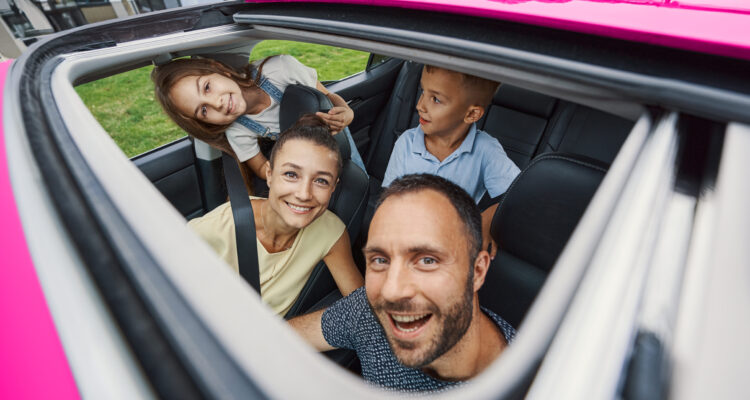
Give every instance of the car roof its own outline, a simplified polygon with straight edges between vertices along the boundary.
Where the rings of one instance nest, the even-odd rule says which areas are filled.
[[[556,0],[527,1],[523,0],[465,0],[459,3],[452,0],[324,0],[317,3],[328,3],[396,7],[460,14],[515,22],[663,46],[686,50],[750,60],[750,7],[738,0],[720,0],[711,4],[704,0],[690,0],[678,3],[667,0]],[[247,2],[262,3],[279,2],[279,0],[248,0]],[[307,0],[283,0],[283,2],[311,2]]]

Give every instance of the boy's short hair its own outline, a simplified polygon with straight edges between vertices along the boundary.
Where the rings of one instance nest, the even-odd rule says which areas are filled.
[[[481,106],[486,109],[490,104],[495,93],[501,84],[500,82],[497,82],[460,72],[430,65],[425,65],[425,71],[431,73],[436,69],[440,69],[458,74],[462,77],[462,83],[471,102]]]

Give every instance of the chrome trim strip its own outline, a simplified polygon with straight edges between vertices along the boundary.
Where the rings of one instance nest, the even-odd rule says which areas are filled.
[[[528,394],[530,399],[565,398],[616,398],[619,380],[634,334],[637,312],[654,244],[661,222],[661,214],[673,185],[675,156],[677,148],[676,113],[670,113],[657,123],[626,184],[610,221],[603,233],[588,270],[554,339]]]
[[[727,126],[715,190],[702,193],[687,264],[672,352],[674,371],[671,381],[672,387],[671,398],[688,400],[712,398],[750,398],[750,388],[747,377],[747,365],[750,358],[750,347],[747,342],[750,332],[750,247],[747,240],[750,235],[750,180],[747,175],[750,168],[747,152],[750,147],[750,125],[731,123]]]

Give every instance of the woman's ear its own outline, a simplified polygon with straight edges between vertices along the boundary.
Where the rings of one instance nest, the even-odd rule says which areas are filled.
[[[272,176],[272,172],[270,164],[270,161],[266,161],[264,164],[264,168],[266,175],[266,180],[267,184],[269,184]]]

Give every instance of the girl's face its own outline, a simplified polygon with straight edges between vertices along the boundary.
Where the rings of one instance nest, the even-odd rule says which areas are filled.
[[[245,113],[247,106],[242,94],[240,86],[233,80],[217,73],[201,76],[186,76],[178,80],[171,89],[169,94],[175,106],[184,116],[209,123],[219,125],[229,124]]]
[[[329,149],[302,139],[293,139],[286,142],[275,156],[273,169],[268,173],[267,182],[269,189],[269,196],[268,201],[271,208],[284,222],[288,226],[300,229],[306,227],[326,210],[337,181],[337,168],[338,154]]]

